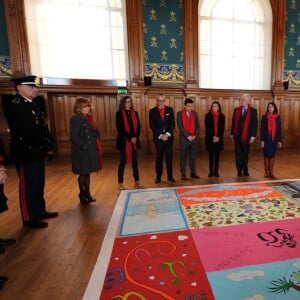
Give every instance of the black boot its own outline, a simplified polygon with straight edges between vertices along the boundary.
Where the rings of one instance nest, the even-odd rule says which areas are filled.
[[[80,200],[80,203],[83,204],[87,204],[89,202],[85,194],[86,193],[79,193],[78,196]]]

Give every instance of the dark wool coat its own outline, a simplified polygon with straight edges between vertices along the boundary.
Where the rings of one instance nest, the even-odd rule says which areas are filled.
[[[206,148],[207,150],[211,150],[216,149],[223,150],[223,139],[225,123],[225,117],[223,113],[219,114],[218,122],[217,127],[217,135],[220,139],[218,143],[213,143],[214,129],[214,121],[213,116],[210,112],[205,115],[205,128],[206,132],[205,137]]]
[[[116,125],[118,133],[117,139],[116,148],[120,150],[125,150],[126,148],[126,140],[130,141],[132,137],[137,137],[137,141],[136,143],[138,150],[141,146],[139,138],[141,129],[141,128],[139,116],[137,112],[136,111],[137,127],[137,131],[135,135],[132,128],[132,132],[129,133],[125,132],[125,127],[122,114],[122,110],[116,112]]]
[[[97,144],[96,140],[100,134],[98,129],[94,129],[84,117],[80,114],[76,114],[71,118],[70,123],[70,137],[71,143],[72,165],[72,171],[76,174],[88,174],[96,171],[99,169],[98,162],[98,157]]]

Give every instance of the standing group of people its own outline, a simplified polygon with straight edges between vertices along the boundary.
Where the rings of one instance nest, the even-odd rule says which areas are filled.
[[[158,94],[155,107],[151,108],[149,112],[149,123],[156,151],[155,169],[156,173],[155,183],[160,183],[163,172],[163,161],[166,161],[167,180],[172,183],[176,181],[173,176],[173,148],[175,121],[174,111],[172,107],[165,105],[165,98],[164,94]],[[116,118],[118,137],[117,147],[120,151],[120,162],[118,174],[119,189],[124,189],[123,183],[124,167],[126,162],[132,161],[133,173],[137,188],[142,187],[139,180],[137,151],[140,147],[139,137],[140,131],[140,122],[137,112],[133,109],[131,97],[127,95],[121,99]],[[234,109],[231,126],[231,137],[235,147],[235,157],[237,176],[249,176],[248,167],[248,160],[250,145],[255,142],[258,127],[257,110],[250,105],[252,97],[248,94],[242,94],[240,106]],[[187,159],[191,178],[199,178],[196,171],[196,161],[198,146],[198,138],[200,130],[199,114],[194,110],[194,104],[192,99],[186,98],[183,109],[177,113],[177,125],[179,132],[181,180],[187,180],[186,171]],[[209,156],[209,170],[208,177],[219,177],[220,152],[224,147],[225,116],[218,101],[214,101],[205,116],[205,143]],[[265,167],[265,177],[274,178],[273,166],[277,147],[281,147],[281,119],[275,103],[271,102],[267,104],[267,109],[261,120],[261,144],[263,151]]]
[[[20,179],[19,190],[22,219],[24,226],[34,228],[43,228],[49,225],[44,219],[57,217],[59,213],[47,211],[44,197],[45,171],[44,156],[51,148],[51,144],[44,114],[34,100],[37,96],[36,76],[26,76],[12,79],[16,87],[17,93],[10,103],[5,112],[11,135],[10,153]],[[78,175],[79,200],[84,205],[97,200],[90,194],[90,174],[102,169],[102,148],[100,140],[100,133],[92,116],[91,104],[88,98],[81,97],[76,100],[74,107],[74,115],[70,121],[70,132],[72,163],[72,171]],[[118,111],[116,113],[116,126],[118,133],[116,147],[120,152],[120,158],[117,176],[120,190],[124,189],[124,171],[127,163],[131,163],[136,188],[142,188],[139,175],[138,158],[138,151],[141,146],[140,139],[141,125],[138,113],[134,109],[131,96],[127,95],[120,100]],[[154,183],[160,183],[163,172],[163,162],[165,159],[168,182],[175,182],[173,175],[173,148],[175,121],[173,108],[165,104],[165,98],[164,94],[158,94],[155,107],[151,108],[149,112],[149,123],[156,151],[155,168],[156,175]],[[249,176],[248,167],[248,157],[250,146],[255,140],[257,129],[257,110],[250,105],[251,97],[248,93],[241,96],[241,105],[234,109],[231,130],[231,137],[235,145],[237,176]],[[177,126],[179,131],[180,159],[179,165],[182,181],[187,179],[186,171],[187,159],[191,178],[199,178],[196,169],[196,161],[200,128],[199,116],[195,110],[193,100],[187,97],[184,102],[183,109],[177,113]],[[225,118],[219,102],[214,101],[205,117],[205,142],[209,155],[209,177],[220,177],[219,171],[220,153],[223,148]],[[264,176],[273,178],[274,157],[278,146],[281,147],[281,119],[275,103],[270,101],[261,121],[261,144],[264,154],[265,172]]]

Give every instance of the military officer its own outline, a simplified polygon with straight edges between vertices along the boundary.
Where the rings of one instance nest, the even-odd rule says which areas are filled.
[[[11,80],[15,85],[17,93],[6,106],[6,116],[10,130],[11,138],[11,146],[10,144],[11,157],[15,163],[17,172],[19,176],[19,190],[20,204],[23,226],[33,228],[44,228],[48,226],[48,223],[42,220],[44,219],[57,217],[59,213],[47,211],[44,197],[45,173],[45,166],[44,157],[49,149],[49,136],[47,131],[43,111],[32,101],[37,95],[38,90],[36,82],[36,76],[15,77]]]

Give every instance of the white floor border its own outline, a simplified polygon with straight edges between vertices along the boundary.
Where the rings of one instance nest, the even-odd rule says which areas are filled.
[[[127,190],[121,192],[118,199],[116,204],[107,230],[103,241],[101,249],[84,295],[82,300],[94,300],[99,299],[103,286],[106,274],[106,271],[109,263],[112,250],[117,231],[119,227],[119,222],[116,222],[116,220],[120,221],[121,216],[124,209],[124,205],[127,198],[127,192],[137,191],[138,190]],[[214,185],[218,184],[218,185],[247,184],[263,183],[282,182],[299,181],[300,179],[280,179],[278,180],[254,181],[244,181],[231,183],[227,183],[205,184],[198,186]],[[198,185],[190,185],[188,186],[172,187],[158,188],[142,189],[138,191],[144,191],[167,189],[174,189],[187,187],[194,188]]]

